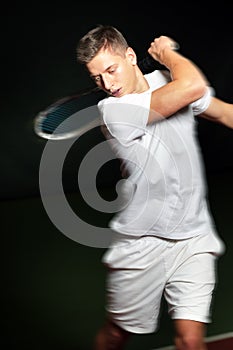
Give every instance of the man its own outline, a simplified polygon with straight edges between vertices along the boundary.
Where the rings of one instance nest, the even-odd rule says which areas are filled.
[[[79,42],[77,52],[78,61],[86,66],[91,76],[99,87],[108,93],[108,97],[98,103],[104,125],[103,132],[122,163],[123,174],[125,178],[121,193],[122,201],[118,212],[110,223],[110,227],[118,234],[102,260],[108,269],[107,292],[107,312],[106,323],[96,336],[94,350],[122,349],[132,333],[144,334],[153,332],[157,329],[161,298],[163,294],[168,304],[168,312],[174,323],[176,349],[181,350],[205,350],[204,337],[206,323],[210,322],[210,310],[212,294],[215,286],[215,265],[217,258],[224,252],[224,245],[218,236],[208,207],[201,158],[195,132],[195,116],[199,115],[233,128],[233,105],[224,102],[212,96],[212,91],[201,71],[189,60],[174,50],[176,44],[170,37],[162,36],[152,42],[148,51],[153,58],[168,68],[168,71],[156,71],[144,76],[138,66],[136,54],[119,31],[115,27],[101,25],[89,31]]]

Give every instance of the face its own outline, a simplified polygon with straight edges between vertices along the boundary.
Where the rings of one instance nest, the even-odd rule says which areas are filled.
[[[126,52],[124,57],[114,52],[109,49],[102,50],[87,64],[87,68],[90,74],[90,75],[98,86],[112,96],[116,97],[120,97],[124,95],[137,92],[137,87],[138,81],[137,77],[136,60],[136,55],[132,48],[128,48]]]

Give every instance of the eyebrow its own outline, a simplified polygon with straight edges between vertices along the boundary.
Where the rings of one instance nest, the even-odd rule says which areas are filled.
[[[118,64],[115,63],[107,67],[104,71],[105,72],[112,68],[114,66]],[[94,79],[94,78],[99,76],[102,74],[98,74],[96,75],[90,74],[90,77]]]

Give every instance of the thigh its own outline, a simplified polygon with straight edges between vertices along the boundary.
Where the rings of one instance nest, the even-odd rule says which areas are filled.
[[[104,259],[104,263],[108,266],[108,270],[106,288],[106,309],[111,320],[118,325],[129,332],[136,333],[151,333],[156,329],[159,315],[161,299],[163,293],[165,282],[165,278],[164,264],[161,252],[164,248],[164,242],[160,242],[160,240],[154,237],[144,237],[118,248],[110,250]]]
[[[215,287],[216,277],[216,256],[211,253],[197,253],[186,259],[172,274],[169,279],[165,289],[165,297],[168,303],[168,311],[172,319],[192,320],[206,323],[211,321],[211,305],[213,292]]]

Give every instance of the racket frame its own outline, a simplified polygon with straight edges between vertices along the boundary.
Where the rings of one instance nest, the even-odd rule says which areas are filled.
[[[51,134],[43,131],[42,130],[41,126],[43,122],[46,118],[48,114],[53,113],[57,108],[65,103],[74,99],[77,99],[85,95],[88,95],[94,93],[103,92],[98,86],[93,88],[88,88],[81,91],[77,94],[72,95],[64,97],[56,101],[50,105],[45,109],[38,113],[34,119],[34,130],[37,135],[42,138],[49,140],[59,140],[71,138],[80,136],[86,132],[100,125],[100,118],[96,118],[82,127],[78,129],[69,132],[61,133],[55,133],[56,128]],[[62,122],[56,127],[58,128],[63,122]]]

